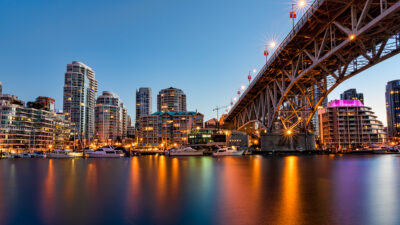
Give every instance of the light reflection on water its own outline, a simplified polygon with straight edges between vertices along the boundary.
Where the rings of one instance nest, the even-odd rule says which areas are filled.
[[[119,159],[84,159],[62,160],[30,159],[0,160],[0,224],[400,224],[399,212],[400,182],[399,176],[400,158],[395,155],[365,156],[330,156],[303,156],[269,157],[257,156],[212,158],[214,157],[182,157],[148,156]]]

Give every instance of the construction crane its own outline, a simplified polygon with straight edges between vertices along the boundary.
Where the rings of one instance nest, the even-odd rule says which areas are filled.
[[[217,106],[215,106],[217,107],[212,110],[217,112],[217,120],[219,120],[219,111],[222,109],[228,108],[230,105],[225,105],[227,106],[219,106],[221,107]]]
[[[219,111],[222,109],[228,108],[230,105],[225,105],[227,106],[215,106],[217,107],[212,110],[217,112],[216,124],[217,122],[217,127],[218,131],[220,128],[219,115]]]

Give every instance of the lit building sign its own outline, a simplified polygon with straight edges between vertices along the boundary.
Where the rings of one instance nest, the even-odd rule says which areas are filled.
[[[358,100],[334,100],[328,103],[328,107],[363,107],[364,105]]]

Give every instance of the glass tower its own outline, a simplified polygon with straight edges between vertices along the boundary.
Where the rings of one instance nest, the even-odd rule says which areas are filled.
[[[186,96],[182,90],[177,88],[169,87],[171,88],[164,89],[160,91],[157,97],[157,108],[158,112],[185,112],[187,111],[186,102]]]
[[[90,143],[94,135],[95,117],[95,107],[98,83],[95,79],[95,73],[89,66],[77,61],[73,61],[72,63],[67,65],[67,71],[65,74],[65,82],[64,89],[63,108],[64,112],[71,121],[72,125],[72,131],[74,134],[74,138],[80,140],[81,144],[86,145]]]
[[[394,80],[387,83],[386,88],[385,96],[386,100],[387,121],[388,133],[388,137],[391,141],[395,141],[399,140],[400,134],[400,80]]]
[[[140,89],[136,91],[136,125],[134,126],[138,127],[139,119],[140,121],[140,116],[149,115],[152,113],[152,92],[151,88],[149,88],[143,87],[145,88],[140,88]]]

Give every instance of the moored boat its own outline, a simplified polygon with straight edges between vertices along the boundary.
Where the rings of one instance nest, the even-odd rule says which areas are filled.
[[[13,155],[9,152],[3,152],[0,154],[0,158],[7,159],[13,158]]]
[[[48,156],[42,151],[34,151],[34,153],[31,153],[30,156],[34,158],[45,158]]]
[[[75,156],[68,154],[72,152],[68,150],[58,149],[57,149],[55,150],[54,151],[47,154],[47,158],[74,158]]]
[[[211,154],[214,156],[238,156],[243,155],[244,150],[236,150],[230,147],[227,147],[223,148],[219,148],[214,152]]]
[[[86,152],[84,153],[85,157],[92,158],[119,158],[125,156],[123,155],[125,154],[118,150],[116,150],[110,146],[105,146],[107,147],[102,147],[92,152]]]
[[[172,156],[202,156],[204,151],[205,150],[197,150],[190,147],[181,147],[183,148],[175,149],[170,149],[168,152],[169,155]]]

